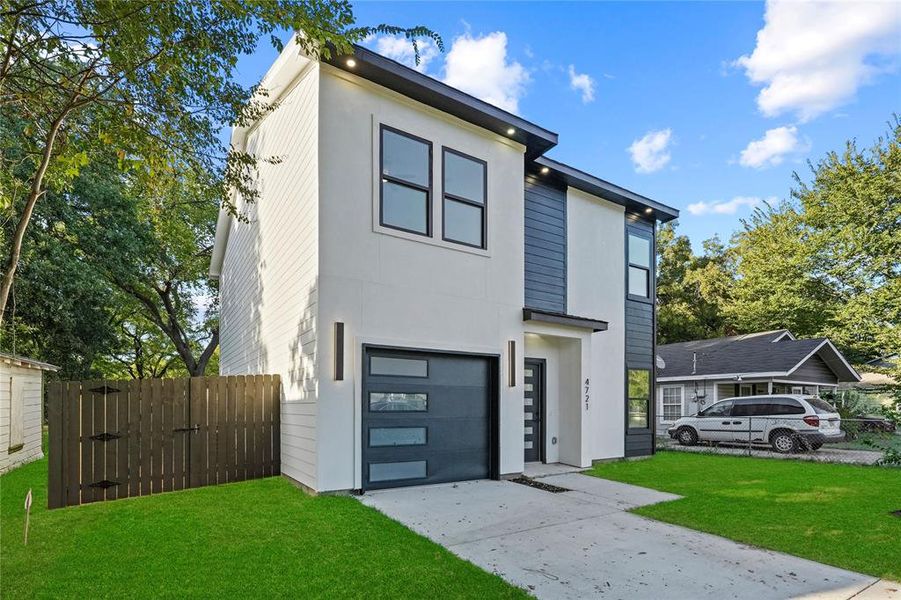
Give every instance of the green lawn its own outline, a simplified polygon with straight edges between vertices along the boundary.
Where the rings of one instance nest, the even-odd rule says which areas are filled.
[[[50,511],[46,510],[46,458],[0,477],[0,597],[7,599],[30,597],[312,597],[523,598],[526,594],[349,497],[309,497],[280,477]],[[35,490],[28,547],[22,545],[23,501],[29,486]]]
[[[676,452],[661,452],[650,459],[599,464],[590,471],[591,475],[683,495],[682,499],[636,509],[637,514],[723,536],[738,541],[901,582],[901,518],[888,513],[901,509],[901,470],[894,469]]]

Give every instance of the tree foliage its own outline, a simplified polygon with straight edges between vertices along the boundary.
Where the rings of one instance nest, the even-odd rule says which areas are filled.
[[[662,344],[719,335],[787,328],[801,337],[827,336],[855,362],[901,352],[901,121],[896,117],[890,125],[890,133],[863,151],[854,140],[848,142],[842,153],[832,152],[816,164],[810,164],[811,176],[809,183],[796,176],[792,199],[756,209],[725,248],[715,240],[706,241],[703,256],[694,256],[687,238],[675,234],[674,225],[663,225],[658,236],[658,261],[659,337]]]
[[[0,286],[0,325],[19,260],[25,234],[38,200],[48,189],[63,190],[93,157],[112,149],[123,166],[143,176],[148,187],[190,171],[207,182],[201,191],[228,204],[229,191],[237,190],[245,200],[254,201],[253,169],[258,159],[235,148],[221,148],[217,135],[222,124],[247,124],[275,107],[266,101],[266,91],[239,85],[233,77],[239,56],[253,52],[262,37],[278,42],[275,34],[285,29],[298,32],[296,39],[303,50],[312,55],[350,51],[350,44],[375,31],[401,33],[412,39],[428,35],[441,45],[440,37],[423,27],[356,27],[350,3],[342,0],[182,0],[178,2],[87,0],[13,0],[0,8],[0,39],[4,40],[0,63],[0,108],[8,118],[22,120],[22,156],[3,155],[0,183],[1,204],[14,215],[15,224],[4,241],[8,248]]]

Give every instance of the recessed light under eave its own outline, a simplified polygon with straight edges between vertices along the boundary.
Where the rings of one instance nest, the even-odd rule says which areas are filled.
[[[516,132],[515,128],[511,127],[506,130],[507,135],[512,136],[516,133]]]
[[[355,59],[349,57],[346,61],[346,65],[350,68],[354,68],[357,64]]]

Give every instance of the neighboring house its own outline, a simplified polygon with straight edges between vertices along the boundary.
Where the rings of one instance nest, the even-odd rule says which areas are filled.
[[[365,489],[503,476],[523,472],[526,462],[540,461],[588,467],[593,460],[653,453],[654,222],[676,219],[678,211],[542,156],[557,143],[558,135],[358,46],[354,54],[322,62],[305,59],[293,44],[282,53],[261,83],[280,107],[246,129],[235,129],[231,144],[264,157],[279,156],[279,164],[262,163],[258,177],[260,199],[251,205],[235,200],[247,223],[221,212],[210,271],[221,287],[221,374],[279,373],[283,383],[281,430],[283,473],[314,491]]]
[[[658,428],[664,427],[682,415],[690,415],[717,401],[737,396],[768,394],[819,394],[835,391],[841,381],[860,381],[860,375],[827,338],[797,339],[787,329],[705,340],[661,345],[657,347],[658,364],[657,379]]]
[[[860,380],[840,383],[838,392],[842,402],[856,397],[865,397],[867,403],[871,404],[874,409],[881,405],[890,405],[893,400],[893,394],[888,390],[893,386],[898,385],[897,377],[881,372],[864,370],[860,374]],[[897,368],[898,360],[898,354],[892,354],[867,361],[863,366],[863,369],[871,368],[878,369],[884,369],[893,371]]]
[[[0,353],[0,474],[21,465],[43,457],[42,443],[43,372],[57,370],[53,365],[13,355]]]

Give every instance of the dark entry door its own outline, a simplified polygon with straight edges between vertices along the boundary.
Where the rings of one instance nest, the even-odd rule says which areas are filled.
[[[525,462],[534,462],[543,460],[543,437],[544,377],[545,361],[537,359],[525,359],[524,370],[524,458]]]
[[[485,478],[489,477],[490,439],[489,431],[490,389],[490,359],[470,355],[369,348],[365,353],[362,420],[363,489],[373,489]]]

